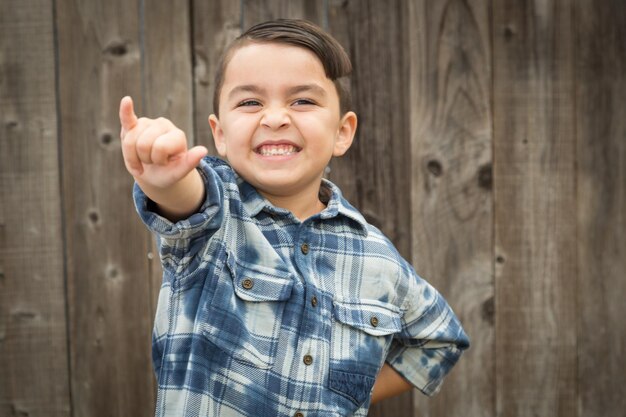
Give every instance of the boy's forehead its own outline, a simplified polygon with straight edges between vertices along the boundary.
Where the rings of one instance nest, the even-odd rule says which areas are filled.
[[[234,50],[225,68],[224,80],[226,84],[233,81],[240,82],[239,78],[257,78],[263,80],[269,75],[278,78],[289,75],[294,76],[313,77],[328,80],[321,60],[311,51],[303,47],[288,44],[272,42],[250,42]]]

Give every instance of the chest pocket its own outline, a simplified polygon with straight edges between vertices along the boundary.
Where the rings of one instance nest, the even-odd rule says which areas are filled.
[[[261,368],[268,369],[273,366],[278,347],[278,342],[285,302],[290,298],[294,282],[293,277],[288,271],[275,267],[246,263],[229,254],[224,271],[216,284],[215,292],[203,323],[203,334],[213,343],[239,361]]]
[[[394,305],[376,300],[335,300],[333,306],[332,346],[329,375],[329,388],[352,402],[352,406],[355,410],[367,400],[372,389],[377,375],[384,362],[388,348],[395,333],[401,332],[402,327],[401,310]]]

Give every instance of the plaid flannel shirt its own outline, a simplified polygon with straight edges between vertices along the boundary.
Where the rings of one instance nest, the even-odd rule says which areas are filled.
[[[469,342],[457,318],[441,295],[417,274],[380,231],[366,222],[360,213],[343,198],[338,188],[324,179],[319,194],[328,207],[302,223],[288,211],[272,205],[221,160],[207,156],[198,168],[206,187],[206,199],[198,213],[174,224],[152,211],[152,203],[136,185],[134,193],[135,203],[143,222],[156,234],[164,273],[153,333],[153,360],[158,383],[156,417],[241,416],[366,416],[370,403],[370,394],[377,375],[385,361],[425,394],[434,394]]]

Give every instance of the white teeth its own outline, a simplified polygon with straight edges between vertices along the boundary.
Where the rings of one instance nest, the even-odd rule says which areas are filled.
[[[297,152],[298,151],[296,147],[292,145],[265,145],[258,148],[257,152],[264,156],[280,156],[289,155]]]

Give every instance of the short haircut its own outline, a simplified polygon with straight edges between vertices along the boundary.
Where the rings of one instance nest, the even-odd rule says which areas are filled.
[[[322,64],[327,78],[333,81],[339,97],[340,111],[343,116],[351,107],[351,98],[349,86],[349,76],[352,70],[350,59],[339,42],[318,26],[308,21],[296,19],[279,19],[261,23],[251,27],[231,43],[224,52],[219,63],[215,78],[215,88],[213,98],[213,111],[219,118],[219,101],[224,79],[226,68],[235,51],[240,48],[252,43],[276,43],[296,46],[310,50],[318,57]]]

